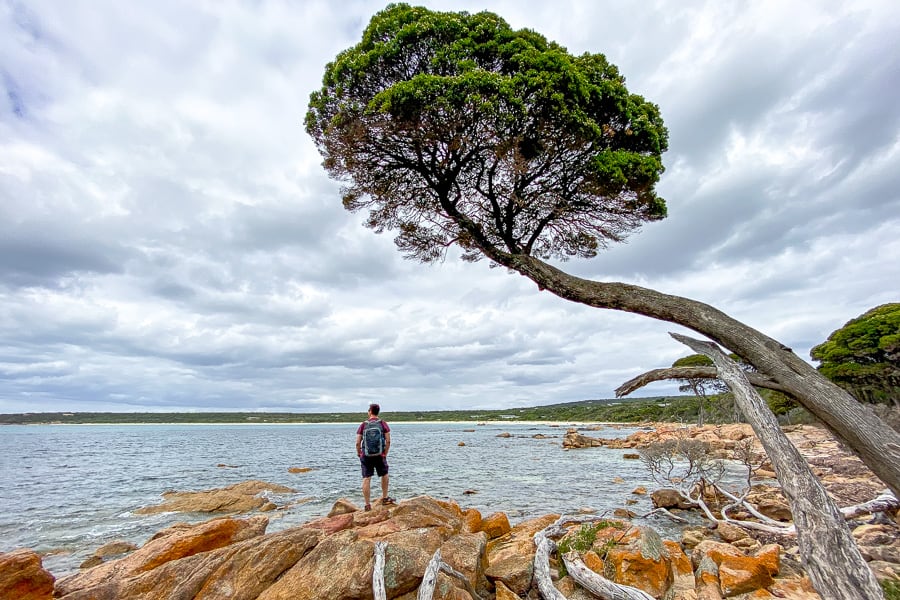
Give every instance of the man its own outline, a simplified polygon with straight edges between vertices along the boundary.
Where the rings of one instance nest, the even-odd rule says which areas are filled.
[[[356,451],[361,463],[362,477],[362,489],[366,511],[371,510],[370,495],[371,478],[376,471],[381,480],[382,496],[381,504],[394,504],[395,500],[388,496],[389,479],[387,457],[391,442],[390,429],[387,423],[379,418],[380,408],[379,404],[373,403],[368,407],[368,418],[358,427],[356,439]],[[382,451],[377,454],[371,454],[378,450]],[[371,446],[380,442],[381,446]],[[366,438],[364,445],[364,434]]]

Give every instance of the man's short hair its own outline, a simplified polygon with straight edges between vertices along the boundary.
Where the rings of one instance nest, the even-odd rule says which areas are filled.
[[[380,408],[379,404],[375,403],[373,403],[369,405],[369,410],[372,414],[377,416],[380,412]]]

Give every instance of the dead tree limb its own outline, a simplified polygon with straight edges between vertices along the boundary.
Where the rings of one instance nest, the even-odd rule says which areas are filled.
[[[374,600],[386,600],[386,594],[384,578],[385,552],[387,542],[380,541],[375,543],[375,554],[373,574],[372,579]]]
[[[640,516],[640,518],[646,518],[652,516],[656,514],[663,514],[672,520],[681,523],[688,523],[688,520],[678,516],[674,514],[665,508],[659,507],[645,514]]]
[[[452,567],[448,563],[441,561],[440,568],[441,571],[461,581],[466,590],[474,600],[478,600],[481,596],[476,591],[466,576]]]
[[[650,370],[627,381],[614,390],[617,398],[625,396],[648,384],[653,382],[674,379],[718,379],[716,367],[670,367]],[[777,382],[758,373],[745,373],[753,386],[778,391],[793,397],[789,390]]]
[[[566,597],[554,587],[552,581],[550,573],[549,560],[550,554],[557,549],[556,543],[548,537],[544,531],[539,531],[533,537],[536,547],[536,551],[534,559],[534,578],[537,584],[541,597],[545,600],[566,600]]]
[[[573,551],[566,554],[562,557],[568,573],[576,583],[594,595],[604,600],[655,600],[652,596],[637,588],[616,583],[599,575],[586,566],[577,553]]]
[[[774,416],[748,380],[745,373],[715,344],[672,333],[672,337],[694,350],[711,358],[719,372],[719,378],[726,382],[731,389],[740,408],[748,420],[775,468],[782,489],[789,502],[798,534],[798,543],[805,568],[817,592],[826,600],[870,600],[883,598],[882,589],[863,558],[842,515],[806,462],[780,429]]]
[[[469,594],[473,599],[477,600],[481,597],[476,591],[465,575],[458,571],[442,560],[440,549],[437,549],[428,564],[417,594],[417,600],[431,600],[433,596],[439,572],[443,572],[460,580]]]
[[[417,594],[417,600],[431,600],[433,595],[442,560],[440,549],[437,549],[427,566]]]

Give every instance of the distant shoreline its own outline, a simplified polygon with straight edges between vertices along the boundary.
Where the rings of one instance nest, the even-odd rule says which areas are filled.
[[[124,422],[53,422],[0,423],[0,427],[17,425],[28,426],[129,426],[179,425],[194,426],[299,426],[326,425],[354,427],[366,417],[362,417],[359,421],[274,422],[258,421],[253,422],[239,421],[234,422],[222,421],[200,421],[190,422],[186,421]],[[491,426],[506,425],[529,425],[563,429],[569,427],[593,426],[626,427],[643,426],[644,422],[629,422],[567,421],[563,422],[555,421],[508,420],[501,421],[491,420],[475,422],[458,420],[430,420],[406,421],[385,419],[390,425],[409,425],[424,424],[447,425]]]
[[[400,423],[537,423],[541,424],[586,423],[629,423],[674,420],[684,420],[697,402],[694,397],[679,396],[626,399],[597,399],[520,408],[468,410],[381,410],[386,421]],[[315,413],[222,411],[210,412],[97,412],[45,411],[10,414],[0,414],[0,425],[27,424],[57,425],[62,424],[323,424],[358,423],[366,418],[365,412],[319,412]],[[671,414],[676,407],[683,407]]]

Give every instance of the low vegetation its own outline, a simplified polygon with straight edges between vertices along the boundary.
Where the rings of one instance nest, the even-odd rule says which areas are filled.
[[[693,422],[698,406],[696,398],[688,396],[659,397],[624,400],[597,399],[523,408],[513,408],[485,410],[433,411],[389,411],[386,406],[382,414],[387,421],[473,421],[512,421],[603,422],[636,422],[659,421]],[[43,412],[39,413],[0,414],[0,424],[53,424],[202,423],[300,423],[359,422],[365,419],[366,413],[223,412],[194,412],[184,413],[138,412],[121,413],[105,412]]]

